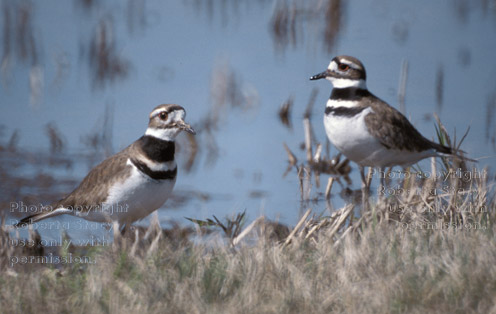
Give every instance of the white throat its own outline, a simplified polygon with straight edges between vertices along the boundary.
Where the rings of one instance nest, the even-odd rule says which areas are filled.
[[[176,128],[170,128],[164,129],[160,128],[160,129],[148,127],[145,133],[145,135],[147,135],[155,137],[165,141],[174,141],[178,131]]]
[[[353,87],[363,89],[367,89],[365,80],[361,79],[359,80],[355,80],[340,78],[328,77],[325,79],[328,79],[332,83],[334,88],[346,88]]]

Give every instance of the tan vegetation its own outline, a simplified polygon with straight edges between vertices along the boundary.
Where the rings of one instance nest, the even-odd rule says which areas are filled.
[[[432,193],[446,184],[440,178],[420,179],[416,177],[394,181],[414,192],[379,198],[368,212],[362,212],[351,203],[327,217],[315,217],[308,210],[291,233],[281,231],[281,226],[261,218],[246,228],[248,232],[230,232],[230,242],[219,233],[204,235],[205,226],[199,227],[196,233],[178,227],[163,231],[154,224],[147,230],[136,229],[123,237],[116,233],[112,247],[73,248],[60,252],[59,256],[88,256],[94,263],[68,263],[64,265],[37,264],[11,265],[9,256],[35,254],[9,247],[7,233],[2,233],[0,256],[0,296],[2,312],[64,312],[127,313],[140,311],[150,313],[249,313],[408,312],[495,312],[496,264],[495,202],[492,183],[487,176],[471,176],[470,182],[452,174],[449,184],[465,187],[457,193]],[[242,224],[239,214],[233,223]]]

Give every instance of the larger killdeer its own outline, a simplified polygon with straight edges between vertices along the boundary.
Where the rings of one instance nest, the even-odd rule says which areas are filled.
[[[108,158],[92,169],[75,190],[64,198],[49,206],[49,210],[34,214],[21,220],[16,226],[20,226],[29,223],[34,223],[43,219],[64,214],[71,214],[92,221],[102,222],[117,221],[122,226],[143,218],[163,205],[168,198],[176,181],[177,167],[174,157],[175,151],[175,144],[174,140],[180,131],[184,131],[195,134],[193,128],[184,122],[185,111],[182,107],[177,105],[168,104],[158,106],[150,113],[148,127],[144,135],[122,151]]]
[[[374,167],[407,166],[415,163],[424,158],[451,155],[467,160],[449,147],[430,141],[420,134],[404,115],[368,91],[366,85],[366,73],[363,64],[356,58],[349,56],[336,56],[330,63],[326,71],[311,77],[310,80],[327,79],[333,84],[333,89],[325,108],[324,123],[327,136],[334,146],[348,158],[358,164],[362,170],[366,166]]]

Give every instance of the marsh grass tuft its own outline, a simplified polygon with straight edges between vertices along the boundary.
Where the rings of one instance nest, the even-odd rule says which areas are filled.
[[[226,237],[232,240],[238,236],[245,221],[246,210],[241,213],[237,214],[236,217],[231,218],[227,217],[224,223],[220,220],[214,215],[213,220],[211,219],[202,220],[189,218],[186,217],[186,219],[196,224],[199,228],[206,227],[217,227],[221,229],[224,233]]]

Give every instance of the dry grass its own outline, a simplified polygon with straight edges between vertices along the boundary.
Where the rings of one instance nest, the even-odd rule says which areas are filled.
[[[192,241],[190,231],[175,227],[164,232],[154,224],[148,229],[129,232],[123,237],[117,234],[112,247],[93,247],[84,251],[74,247],[58,253],[62,256],[88,256],[94,259],[94,264],[68,264],[56,267],[38,264],[10,265],[9,256],[35,254],[10,247],[6,233],[1,235],[0,260],[0,307],[7,312],[32,312],[36,311],[63,312],[127,313],[139,311],[149,313],[250,313],[407,312],[494,312],[496,288],[496,244],[494,183],[486,175],[472,179],[463,193],[430,195],[431,188],[438,188],[444,183],[439,179],[415,179],[392,181],[410,187],[413,192],[378,199],[370,212],[358,213],[351,204],[333,213],[330,217],[315,218],[309,209],[289,235],[275,232],[274,225],[260,218],[240,233],[234,241],[226,242],[220,235],[205,237],[200,231]],[[449,182],[453,186],[459,178],[453,176]]]
[[[496,226],[495,179],[486,170],[470,169],[465,162],[444,159],[440,162],[433,162],[429,173],[440,173],[439,177],[411,169],[400,172],[387,171],[384,193],[374,193],[368,212],[361,209],[359,199],[322,218],[308,208],[294,228],[290,228],[259,217],[245,227],[244,212],[226,221],[216,218],[203,221],[192,219],[197,229],[175,226],[163,231],[155,220],[149,228],[137,228],[115,234],[112,245],[106,246],[44,248],[38,234],[31,232],[30,239],[37,245],[28,249],[13,246],[5,225],[0,227],[0,308],[2,313],[32,312],[157,313],[320,313],[338,312],[365,313],[437,312],[454,313],[496,312]],[[320,174],[329,174],[332,178],[327,185],[325,196],[330,198],[334,180],[347,179],[351,165],[325,152],[312,134],[310,115],[305,114],[303,121],[305,134],[304,157],[298,160],[288,147],[289,171],[293,170],[300,180],[302,201],[310,201],[313,175],[317,188]],[[445,127],[437,120],[438,141],[458,149],[461,141],[449,137]],[[39,263],[52,256],[73,261],[65,264]],[[53,150],[61,145],[54,126],[48,135],[56,138]],[[0,172],[5,182],[13,182],[8,173]],[[307,107],[309,113],[315,97],[313,92]],[[381,178],[376,172],[372,178],[376,183]],[[15,191],[5,190],[5,196],[12,196]],[[80,257],[91,263],[76,263]],[[15,186],[30,185],[20,180]],[[17,148],[13,145],[9,153],[14,154]],[[23,263],[22,257],[34,259]]]
[[[182,228],[176,225],[163,231],[156,220],[147,228],[130,229],[123,235],[115,233],[112,245],[106,246],[44,248],[38,234],[31,231],[30,238],[36,245],[28,249],[12,245],[6,226],[2,225],[0,231],[0,310],[7,313],[30,312],[158,313],[324,313],[335,312],[368,313],[436,312],[447,313],[496,313],[496,211],[495,180],[488,170],[470,169],[465,162],[444,159],[431,162],[430,172],[410,169],[399,172],[373,173],[372,179],[377,183],[384,174],[386,186],[370,199],[370,210],[362,210],[358,199],[324,217],[315,215],[311,208],[305,212],[295,227],[290,228],[259,217],[245,227],[244,212],[224,221],[216,218],[203,221],[192,219],[196,228]],[[319,174],[330,174],[332,178],[326,188],[326,198],[331,196],[332,183],[346,177],[350,171],[349,164],[322,152],[322,146],[314,139],[309,116],[304,115],[305,157],[301,163],[286,145],[290,166],[300,179],[302,200],[309,200],[312,194],[311,175],[318,182]],[[438,141],[458,149],[461,142],[449,137],[445,127],[437,120]],[[52,264],[39,262],[53,256],[73,262]],[[77,263],[79,257],[90,263]],[[23,263],[22,257],[33,259]],[[310,97],[309,109],[315,97]]]

